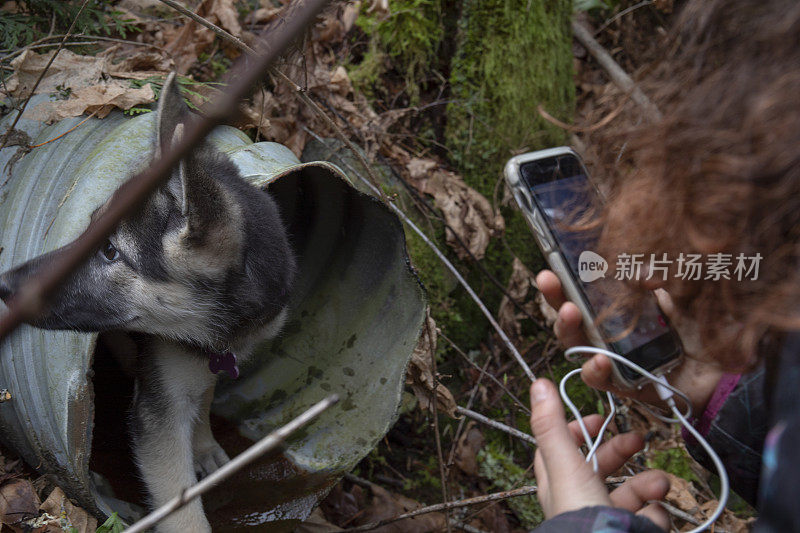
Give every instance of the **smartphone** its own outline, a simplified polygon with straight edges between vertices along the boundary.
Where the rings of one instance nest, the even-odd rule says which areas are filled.
[[[682,355],[680,339],[658,306],[654,294],[635,313],[614,306],[624,292],[632,290],[624,281],[616,279],[611,265],[616,265],[616,259],[609,261],[595,253],[601,228],[592,225],[592,210],[602,206],[602,197],[590,179],[585,167],[577,153],[569,147],[559,147],[519,155],[509,160],[505,168],[505,178],[547,262],[560,281],[566,297],[580,309],[588,338],[593,345],[615,352],[653,373],[665,373],[680,362]],[[615,382],[622,387],[633,388],[644,384],[647,380],[629,367],[612,362]]]

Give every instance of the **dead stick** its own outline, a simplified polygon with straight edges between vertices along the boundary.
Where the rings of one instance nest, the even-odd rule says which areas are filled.
[[[483,367],[478,367],[480,373],[475,383],[470,392],[467,403],[466,408],[471,409],[476,396],[483,379],[488,374],[486,371],[494,356],[489,352]],[[449,473],[449,469],[453,465],[457,446],[466,423],[467,418],[466,417],[459,419],[459,424],[453,437],[446,465]]]
[[[209,21],[184,7],[173,0],[159,0],[164,4],[186,16],[210,30],[222,38],[235,46],[252,54],[255,54],[255,50],[239,39],[223,29],[215,25]]]
[[[572,21],[572,30],[577,40],[589,51],[608,74],[612,81],[626,93],[630,95],[631,99],[642,107],[645,115],[650,121],[655,122],[661,120],[662,116],[658,109],[611,56],[594,38],[589,30],[579,22]]]
[[[448,337],[445,333],[440,331],[439,333],[456,351],[456,352],[472,366],[491,380],[503,390],[517,405],[521,409],[528,415],[531,416],[531,410],[496,377],[492,374],[487,372],[469,358],[465,352]]]
[[[290,18],[271,35],[268,49],[263,53],[252,58],[246,65],[242,62],[238,63],[233,72],[236,83],[232,84],[216,99],[205,117],[193,116],[187,124],[185,136],[146,169],[123,183],[108,201],[106,210],[75,240],[62,250],[58,258],[23,285],[8,307],[8,311],[0,318],[0,341],[22,322],[36,318],[45,305],[47,299],[75,269],[79,267],[90,254],[94,253],[122,219],[132,214],[169,175],[171,171],[214,127],[227,121],[237,114],[239,100],[246,96],[252,87],[267,71],[273,62],[306,26],[311,23],[325,4],[325,0],[307,0],[297,15]]]
[[[372,530],[387,524],[429,513],[445,511],[457,508],[465,507],[482,503],[498,501],[506,499],[534,494],[538,491],[536,486],[525,486],[517,489],[489,494],[487,495],[423,507],[410,512],[399,515],[395,517],[352,528],[342,530],[345,532],[352,533]]]
[[[466,416],[484,424],[509,434],[517,438],[536,446],[537,444],[535,438],[517,429],[489,418],[481,414],[459,406],[456,406],[456,413]]]
[[[59,45],[50,58],[48,62],[36,81],[28,96],[19,110],[13,122],[4,135],[0,145],[0,149],[5,147],[11,132],[13,132],[18,122],[22,116],[31,98],[35,93],[37,89],[56,57],[63,48],[67,40],[72,33],[78,19],[90,0],[84,0],[72,21],[67,31],[64,35]]]
[[[433,426],[442,488],[443,503],[447,503],[449,499],[447,487],[447,479],[439,429],[438,416],[438,406],[437,391],[439,382],[438,378],[436,362],[436,354],[435,333],[431,327],[430,309],[426,308],[425,326],[428,334],[430,349],[431,368],[433,379],[433,387],[431,394]],[[449,512],[445,512],[445,521],[447,533],[451,533]]]
[[[282,445],[288,437],[309,423],[330,407],[338,402],[338,396],[332,395],[319,402],[285,425],[269,434],[211,474],[193,486],[185,489],[177,496],[169,502],[146,516],[124,531],[127,533],[136,533],[145,531],[188,503],[213,488],[256,459]]]

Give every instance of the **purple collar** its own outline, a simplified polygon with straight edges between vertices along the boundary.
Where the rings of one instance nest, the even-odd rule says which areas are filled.
[[[223,353],[215,352],[207,352],[209,359],[209,369],[214,374],[218,374],[220,370],[224,370],[232,379],[237,379],[239,376],[239,369],[237,363],[237,357],[232,351],[227,351]]]

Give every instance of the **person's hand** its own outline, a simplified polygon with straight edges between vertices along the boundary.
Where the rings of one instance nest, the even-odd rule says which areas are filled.
[[[665,510],[656,503],[647,504],[648,501],[664,499],[670,486],[667,476],[662,471],[650,470],[633,476],[609,494],[602,479],[623,466],[626,461],[643,447],[643,438],[635,433],[618,434],[600,446],[597,452],[598,472],[593,471],[591,463],[587,463],[577,447],[582,438],[577,422],[567,424],[562,403],[555,387],[550,381],[539,377],[531,387],[531,426],[538,445],[534,465],[538,489],[537,494],[546,518],[551,518],[565,512],[576,510],[589,506],[609,506],[618,507],[648,518],[659,527],[666,530],[669,526],[669,519]],[[591,436],[597,435],[603,419],[597,414],[583,419]]]
[[[672,370],[668,377],[671,384],[686,394],[692,402],[693,413],[699,415],[704,411],[723,373],[717,365],[700,361],[701,351],[694,326],[683,319],[675,312],[671,297],[663,290],[658,288],[655,292],[662,311],[667,315],[681,338],[686,356],[680,366]],[[543,270],[536,276],[536,283],[549,305],[558,311],[558,317],[554,325],[555,336],[567,347],[590,344],[585,335],[582,325],[582,316],[577,306],[566,300],[559,280],[555,274],[548,270]],[[616,387],[612,379],[612,364],[610,359],[599,353],[584,363],[582,367],[581,377],[587,385],[596,389],[639,400],[655,405],[663,406],[653,387],[648,385],[641,389],[626,389]]]

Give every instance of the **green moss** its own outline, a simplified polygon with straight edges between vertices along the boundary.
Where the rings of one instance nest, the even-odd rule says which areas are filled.
[[[447,143],[453,159],[469,183],[485,196],[491,198],[504,161],[515,152],[560,144],[565,141],[565,132],[540,118],[537,108],[540,104],[552,115],[565,120],[571,120],[574,106],[570,21],[572,12],[572,2],[568,0],[544,0],[536,2],[525,0],[466,0],[459,26],[458,49],[453,60],[450,78],[453,102],[448,107]]]
[[[369,48],[359,64],[351,66],[349,70],[349,76],[355,88],[370,97],[374,97],[375,93],[374,89],[385,70],[386,60],[386,54],[378,47],[377,39],[370,39]]]
[[[532,483],[532,474],[513,462],[508,453],[499,445],[490,441],[481,450],[477,456],[479,467],[479,475],[491,481],[495,489],[505,491]],[[526,529],[532,529],[544,520],[543,512],[537,499],[533,496],[522,496],[505,501]]]
[[[405,80],[406,89],[413,104],[419,100],[419,84],[426,76],[434,59],[442,39],[443,33],[440,0],[394,0],[390,4],[391,14],[379,16],[368,12],[369,3],[364,3],[357,25],[369,36],[370,41],[369,48],[362,61],[351,69],[350,76],[357,87],[370,94],[382,74],[392,65]]]
[[[689,481],[700,482],[691,467],[692,463],[692,459],[684,449],[679,447],[669,449],[656,451],[647,462],[648,468],[655,469],[659,469],[670,473]]]

